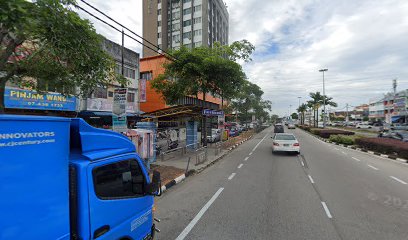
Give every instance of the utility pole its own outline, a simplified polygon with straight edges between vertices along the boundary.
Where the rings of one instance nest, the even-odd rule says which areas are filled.
[[[347,124],[349,120],[348,113],[348,103],[346,103],[346,122]]]
[[[299,96],[298,99],[298,109],[300,108],[300,99],[303,98]],[[301,115],[299,111],[298,111],[299,115],[298,116],[298,120],[300,120],[301,123],[302,121],[301,117],[299,117],[300,114]]]
[[[291,118],[291,109],[292,105],[289,105],[289,118]]]
[[[327,67],[326,69],[321,69],[318,71],[323,73],[323,106],[324,108],[323,112],[324,110],[323,117],[323,128],[327,127],[326,126],[326,100],[325,89],[325,85],[324,72],[328,71]]]

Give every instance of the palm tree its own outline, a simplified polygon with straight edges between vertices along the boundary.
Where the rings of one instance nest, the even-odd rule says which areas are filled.
[[[300,105],[297,110],[300,114],[301,118],[300,116],[301,121],[301,125],[304,125],[304,121],[305,113],[306,112],[308,107],[307,104],[304,103]]]
[[[333,107],[337,107],[338,106],[336,102],[332,101],[333,98],[331,97],[327,97],[326,95],[322,96],[321,103],[322,106],[325,102],[325,104]],[[325,113],[324,115],[326,115]]]
[[[308,95],[313,99],[308,101],[308,105],[313,109],[314,117],[314,127],[318,127],[318,123],[319,109],[323,100],[323,96],[319,93],[321,92],[312,93],[312,92]]]

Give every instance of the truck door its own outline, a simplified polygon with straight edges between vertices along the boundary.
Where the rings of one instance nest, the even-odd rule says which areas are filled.
[[[94,163],[89,165],[88,175],[89,185],[90,226],[91,232],[90,234],[92,239],[120,239],[127,236],[131,239],[142,239],[151,233],[152,221],[153,196],[145,194],[146,183],[150,182],[147,171],[143,166],[141,160],[132,155],[132,157],[117,158],[101,162]]]

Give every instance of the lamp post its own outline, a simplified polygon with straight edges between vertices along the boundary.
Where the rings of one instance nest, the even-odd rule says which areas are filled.
[[[298,109],[300,108],[300,99],[303,98],[299,96],[298,99]],[[299,110],[298,111],[299,115],[298,116],[298,122],[300,120],[301,122],[301,117],[299,116],[300,114]]]
[[[324,74],[327,70],[328,71],[327,67],[326,69],[321,69],[318,71],[323,73],[323,104],[324,108],[323,119],[323,128],[327,127],[326,126],[326,103],[325,86]]]

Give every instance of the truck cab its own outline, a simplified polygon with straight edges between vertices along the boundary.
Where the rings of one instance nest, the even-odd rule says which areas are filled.
[[[111,131],[93,128],[81,119],[68,119],[64,118],[2,115],[0,119],[0,191],[3,195],[0,199],[0,211],[3,215],[0,221],[0,239],[152,239],[154,234],[153,213],[154,195],[158,194],[160,187],[160,175],[155,171],[152,181],[132,142],[120,134]]]

